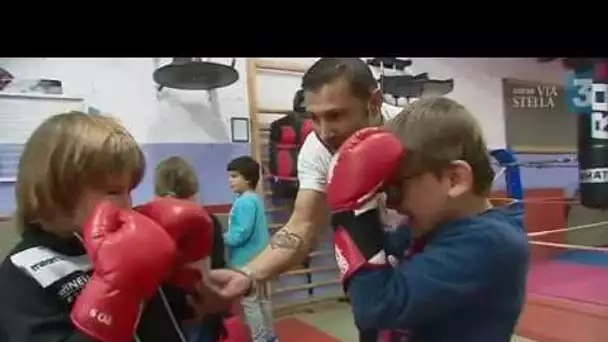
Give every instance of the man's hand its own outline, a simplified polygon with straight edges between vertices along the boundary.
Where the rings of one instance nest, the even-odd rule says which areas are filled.
[[[197,292],[197,296],[187,296],[187,300],[189,305],[195,314],[193,319],[188,321],[201,321],[203,317],[209,315],[226,313],[230,311],[234,304],[234,299],[226,299],[219,294],[219,290],[212,286],[204,283],[201,283],[196,286]]]
[[[198,299],[191,298],[190,304],[198,315],[222,313],[230,310],[236,301],[245,295],[252,287],[253,281],[249,276],[242,272],[229,269],[216,269],[210,271],[209,276],[205,284],[201,284],[197,287],[198,295]]]
[[[211,271],[209,281],[210,287],[214,289],[220,296],[226,299],[234,299],[244,295],[252,288],[253,280],[246,274],[237,270],[225,269],[217,269]]]

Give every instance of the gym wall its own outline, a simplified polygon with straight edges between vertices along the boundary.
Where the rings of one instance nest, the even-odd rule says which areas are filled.
[[[246,86],[246,59],[238,58],[235,65],[240,75],[238,83],[214,92],[217,100],[210,101],[206,91],[184,91],[165,89],[158,93],[151,76],[156,67],[153,58],[121,58],[117,59],[101,58],[74,59],[62,58],[31,58],[26,59],[0,59],[0,66],[10,71],[16,78],[31,79],[44,77],[60,79],[63,83],[64,95],[84,97],[87,105],[119,118],[143,145],[147,154],[149,171],[158,161],[172,154],[179,154],[189,159],[200,173],[202,186],[201,198],[207,205],[219,205],[223,211],[233,198],[226,184],[225,164],[233,157],[251,152],[248,144],[230,142],[230,117],[249,117]],[[488,137],[490,147],[502,147],[505,143],[501,81],[505,77],[559,83],[563,83],[564,75],[562,69],[553,64],[538,64],[532,59],[498,58],[414,58],[412,69],[414,73],[427,72],[436,79],[455,78],[455,89],[448,96],[465,104],[478,116]],[[297,79],[291,76],[272,75],[260,79],[259,92],[260,103],[272,108],[290,108],[293,95],[299,84]],[[2,183],[0,187],[0,213],[10,213],[14,209],[13,185]],[[138,203],[149,199],[152,194],[151,177],[149,172],[142,184],[134,193],[134,202]],[[282,58],[307,65],[314,62],[315,58]],[[230,63],[229,58],[212,59],[221,63]]]

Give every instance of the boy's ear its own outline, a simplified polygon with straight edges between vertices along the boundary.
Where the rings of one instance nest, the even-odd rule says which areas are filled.
[[[449,175],[450,188],[448,193],[450,197],[458,197],[471,191],[472,191],[474,184],[474,178],[471,166],[466,162],[461,160],[457,160],[452,162],[450,166],[448,171]]]

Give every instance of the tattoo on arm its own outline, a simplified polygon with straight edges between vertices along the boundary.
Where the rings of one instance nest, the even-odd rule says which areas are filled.
[[[298,250],[302,247],[303,243],[303,238],[295,233],[284,230],[280,230],[273,235],[269,243],[270,248],[275,249],[283,249]]]

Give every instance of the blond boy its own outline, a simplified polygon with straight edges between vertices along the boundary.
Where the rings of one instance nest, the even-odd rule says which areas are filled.
[[[131,210],[131,192],[142,180],[145,167],[144,154],[129,132],[114,119],[103,116],[92,116],[79,112],[69,112],[50,117],[35,130],[26,143],[20,159],[15,194],[17,208],[14,219],[22,234],[22,239],[0,266],[0,340],[14,342],[71,341],[183,341],[183,336],[175,322],[181,320],[180,314],[172,311],[164,301],[160,284],[173,265],[176,252],[174,242],[164,229],[146,217]]]

